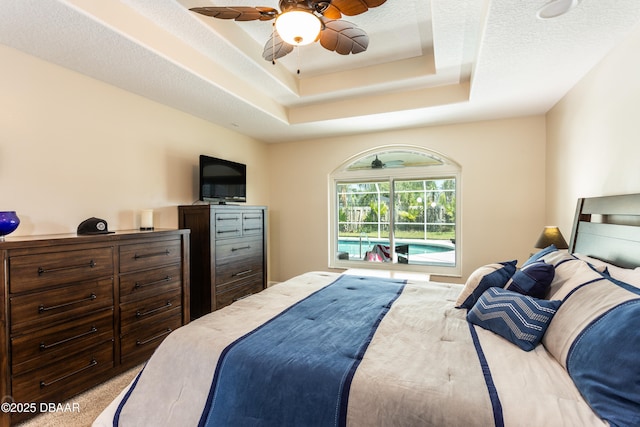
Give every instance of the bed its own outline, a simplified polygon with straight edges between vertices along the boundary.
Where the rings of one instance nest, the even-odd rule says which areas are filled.
[[[361,426],[625,426],[640,425],[640,333],[640,195],[629,195],[579,199],[568,252],[548,246],[522,262],[503,260],[480,267],[462,284],[320,272],[308,272],[194,321],[168,335],[138,376],[95,421],[93,426],[222,426],[323,426],[334,425]]]

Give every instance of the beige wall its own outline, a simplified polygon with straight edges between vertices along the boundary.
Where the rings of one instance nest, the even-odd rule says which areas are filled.
[[[640,157],[640,78],[640,25],[634,32],[583,79],[547,115],[547,209],[546,216],[548,222],[558,224],[569,239],[577,198],[584,197],[640,192],[640,167],[638,161]]]
[[[368,149],[393,144],[419,145],[440,152],[462,165],[462,279],[437,279],[462,281],[480,264],[514,258],[525,259],[543,224],[558,224],[568,239],[577,197],[640,192],[640,145],[637,140],[640,117],[640,26],[545,116],[541,116],[269,145],[68,70],[0,45],[0,61],[3,65],[0,94],[0,210],[16,210],[23,222],[13,236],[73,232],[81,220],[94,215],[106,219],[111,229],[137,228],[141,209],[154,208],[156,227],[177,227],[177,204],[191,204],[197,197],[197,156],[202,153],[248,163],[248,203],[270,206],[270,280],[283,280],[308,270],[327,270],[328,236],[328,174],[349,157]]]
[[[544,189],[545,127],[544,116],[492,121],[452,126],[446,126],[337,138],[278,144],[269,146],[271,239],[272,254],[277,254],[276,258],[271,260],[271,280],[283,280],[308,270],[326,270],[328,263],[328,175],[348,158],[369,149],[390,144],[418,145],[441,153],[461,165],[462,241],[463,278],[437,278],[460,282],[477,267],[487,263],[512,259],[524,259],[530,252],[544,224]]]
[[[125,91],[0,45],[0,62],[3,68],[0,89],[0,210],[16,210],[22,222],[14,236],[74,232],[81,221],[93,216],[105,219],[112,231],[139,227],[139,213],[141,209],[155,209],[155,227],[177,227],[177,204],[192,204],[198,197],[197,183],[198,177],[197,164],[199,154],[207,154],[243,162],[248,165],[248,201],[252,204],[267,204],[267,173],[265,161],[267,145]]]

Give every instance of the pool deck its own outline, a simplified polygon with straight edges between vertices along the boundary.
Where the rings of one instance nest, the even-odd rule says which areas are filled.
[[[426,254],[411,254],[409,260],[409,264],[413,261],[422,262],[443,264],[441,263],[455,264],[455,251],[448,251],[446,252],[442,252]]]

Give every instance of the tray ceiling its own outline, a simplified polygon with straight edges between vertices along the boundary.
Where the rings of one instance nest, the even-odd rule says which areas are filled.
[[[537,19],[536,13],[548,1],[478,0],[391,0],[360,15],[344,18],[366,31],[371,39],[367,52],[344,56],[325,50],[317,43],[295,49],[292,53],[273,64],[262,59],[262,50],[272,31],[272,21],[238,22],[214,19],[188,11],[191,6],[259,6],[278,7],[278,0],[131,0],[109,1],[64,0],[0,0],[0,42],[9,46],[266,142],[282,142],[383,130],[501,118],[545,113],[640,22],[640,3],[636,0],[583,0],[566,15],[550,20]]]

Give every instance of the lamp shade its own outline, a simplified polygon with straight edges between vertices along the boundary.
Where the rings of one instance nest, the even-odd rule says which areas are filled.
[[[545,248],[553,244],[559,249],[568,249],[568,245],[557,226],[546,226],[540,235],[535,245],[535,248]]]
[[[293,10],[279,15],[276,20],[275,25],[277,31],[282,40],[288,44],[295,46],[306,45],[312,43],[317,39],[320,32],[322,24],[318,17],[307,11]]]

